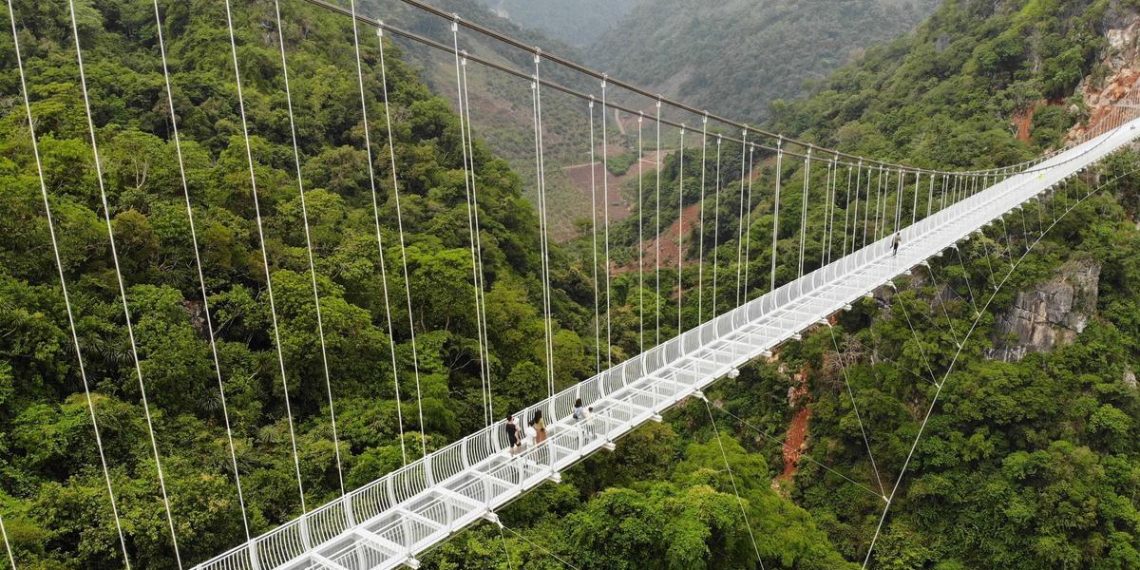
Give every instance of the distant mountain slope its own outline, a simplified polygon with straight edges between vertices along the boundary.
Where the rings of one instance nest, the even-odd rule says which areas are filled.
[[[586,51],[591,61],[608,72],[716,112],[754,121],[765,119],[770,101],[798,96],[806,80],[822,78],[868,46],[907,33],[932,12],[940,0],[855,0],[836,2],[777,0],[728,0],[713,3],[684,0],[644,0]]]
[[[1125,92],[1135,78],[1135,14],[1123,3],[1095,0],[1009,0],[1005,1],[947,0],[941,8],[911,36],[871,50],[858,62],[839,70],[805,99],[775,107],[771,127],[775,129],[856,153],[910,161],[919,164],[964,167],[988,166],[1016,162],[1059,143],[1066,130],[1102,111],[1101,91],[1121,81]],[[1106,37],[1116,37],[1122,45],[1112,46]]]
[[[534,186],[534,152],[532,106],[530,82],[473,63],[468,68],[470,115],[475,136],[486,142],[495,154],[507,160],[524,181],[524,195],[533,202],[537,199]],[[561,174],[561,166],[585,162],[589,148],[587,109],[585,102],[548,92],[543,99],[544,122],[559,126],[544,133],[545,158],[552,174],[547,181],[553,213],[551,223],[555,235],[562,239],[575,234],[572,216],[563,212],[582,212],[582,191],[572,188],[570,180]],[[576,49],[546,35],[540,30],[524,27],[497,15],[481,3],[464,0],[428,0],[429,4],[532,45],[574,60],[584,59]],[[409,62],[431,90],[457,106],[456,68],[453,55],[394,37]],[[452,44],[450,22],[393,0],[365,0],[360,3],[362,13],[387,20],[401,28],[421,34],[446,45]],[[533,71],[532,54],[512,47],[463,28],[459,34],[459,47],[475,56],[528,73]],[[547,64],[542,69],[543,78],[584,91],[597,90],[595,82],[559,66]]]
[[[596,41],[635,7],[639,0],[483,0],[489,7],[501,16],[510,20],[521,26],[538,30],[556,39],[582,49]]]

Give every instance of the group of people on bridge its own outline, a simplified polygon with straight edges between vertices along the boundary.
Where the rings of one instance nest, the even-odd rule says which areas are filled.
[[[507,437],[511,454],[515,455],[527,448],[543,443],[548,437],[547,429],[542,410],[537,410],[524,428],[520,428],[513,415],[508,414],[504,427]],[[589,428],[592,422],[589,421],[593,411],[592,407],[585,407],[581,398],[576,398],[572,415],[574,420]],[[592,430],[586,429],[592,434]]]

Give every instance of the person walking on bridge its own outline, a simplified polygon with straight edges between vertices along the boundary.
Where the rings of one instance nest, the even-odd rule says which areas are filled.
[[[893,238],[891,245],[892,253],[892,257],[897,256],[897,252],[899,247],[901,243],[901,232],[897,232]]]
[[[542,410],[537,410],[534,415],[533,424],[536,435],[535,443],[541,443],[547,439],[547,431],[545,422],[543,418]]]
[[[519,431],[514,419],[513,415],[508,415],[506,421],[505,426],[506,434],[508,439],[509,447],[511,455],[517,454],[520,444]]]

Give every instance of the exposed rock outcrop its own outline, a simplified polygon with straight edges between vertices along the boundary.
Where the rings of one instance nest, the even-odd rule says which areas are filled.
[[[1087,259],[1066,262],[1053,279],[1018,294],[1013,307],[1008,313],[999,316],[995,325],[994,348],[986,355],[995,360],[1018,361],[1031,352],[1047,352],[1056,347],[1071,343],[1084,329],[1095,314],[1098,295],[1098,284],[1101,267],[1099,263]]]
[[[1140,68],[1137,64],[1140,59],[1140,18],[1136,14],[1122,12],[1106,19],[1105,38],[1108,44],[1100,60],[1104,74],[1087,75],[1076,89],[1087,107],[1088,120],[1073,127],[1068,134],[1069,141],[1073,142],[1100,131],[1119,119],[1118,111],[1131,109],[1120,105],[1134,105],[1137,97],[1137,89],[1140,84]]]

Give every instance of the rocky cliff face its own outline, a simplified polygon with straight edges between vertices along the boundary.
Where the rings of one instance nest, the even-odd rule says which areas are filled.
[[[1140,80],[1140,17],[1131,11],[1112,11],[1103,23],[1105,27],[1104,35],[1107,43],[1099,61],[1102,72],[1087,76],[1083,79],[1077,89],[1087,108],[1088,120],[1073,127],[1068,134],[1069,142],[1075,142],[1112,124],[1119,119],[1122,112],[1131,113],[1131,106],[1135,105]]]
[[[1029,352],[1047,352],[1058,346],[1069,344],[1082,332],[1096,312],[1100,264],[1091,260],[1076,260],[1067,262],[1053,279],[1018,294],[1013,308],[1007,313],[999,317],[995,326],[994,348],[986,355],[993,359],[1008,361],[1020,360]]]

